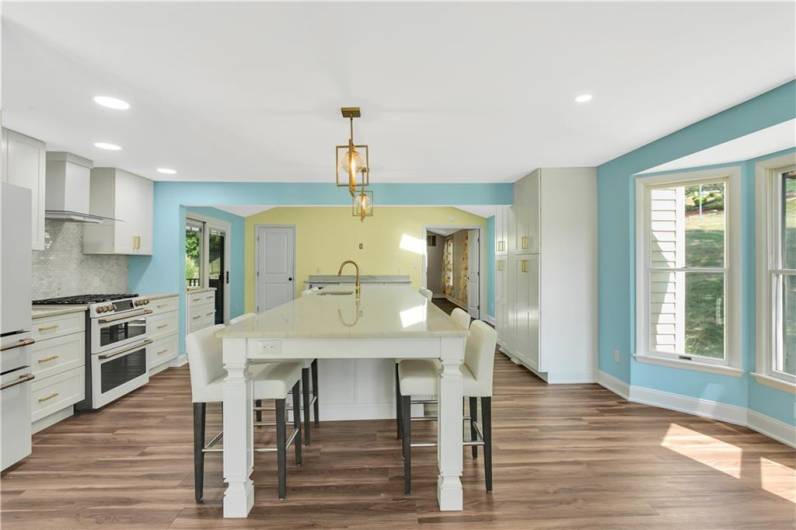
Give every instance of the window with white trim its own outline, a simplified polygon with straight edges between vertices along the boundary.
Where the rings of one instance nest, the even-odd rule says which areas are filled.
[[[737,168],[726,172],[694,172],[637,179],[637,339],[636,356],[685,364],[739,366],[734,326],[737,262],[733,228],[738,209],[734,207],[738,176]]]
[[[758,328],[759,353],[757,371],[765,376],[787,383],[796,384],[796,165],[767,169],[763,175],[762,189],[757,187],[761,196],[757,206],[764,210],[758,214],[758,222],[763,224],[757,235],[762,241],[760,257],[763,261],[758,282],[758,314],[761,324]]]

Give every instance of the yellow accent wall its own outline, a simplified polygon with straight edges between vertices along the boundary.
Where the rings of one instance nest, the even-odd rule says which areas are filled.
[[[246,218],[245,223],[245,307],[247,312],[255,311],[255,226],[259,224],[294,225],[296,230],[296,273],[295,284],[296,296],[299,296],[309,275],[316,274],[336,274],[341,262],[351,258],[359,264],[362,275],[404,274],[409,275],[414,286],[419,287],[421,281],[423,261],[422,252],[426,247],[425,226],[442,226],[448,225],[479,226],[485,235],[486,219],[452,207],[387,207],[377,208],[374,215],[363,222],[352,216],[350,207],[277,207]],[[415,243],[421,252],[401,248],[402,239],[405,243]],[[353,268],[348,268],[345,274],[353,274]]]

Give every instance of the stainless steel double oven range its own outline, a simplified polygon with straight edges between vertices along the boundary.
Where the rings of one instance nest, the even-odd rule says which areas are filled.
[[[33,301],[35,305],[80,305],[86,308],[86,356],[85,399],[76,405],[77,410],[98,409],[148,382],[147,347],[152,341],[148,339],[147,316],[153,312],[146,307],[150,300],[133,294],[112,294],[108,295],[85,295]]]

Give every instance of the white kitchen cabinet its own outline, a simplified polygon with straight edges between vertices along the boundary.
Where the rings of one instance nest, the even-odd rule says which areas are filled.
[[[199,289],[188,290],[186,298],[187,304],[187,317],[186,328],[188,334],[193,332],[215,324],[215,288],[201,288]]]
[[[93,168],[91,174],[90,214],[116,219],[100,225],[84,225],[84,253],[93,254],[151,255],[153,235],[153,182],[147,179],[117,168]]]
[[[504,219],[509,242],[508,256],[496,255],[496,328],[501,349],[515,361],[526,366],[550,383],[594,382],[597,329],[596,226],[596,172],[594,168],[542,168],[516,182],[512,207],[501,207],[498,213]]]
[[[46,146],[44,142],[9,129],[2,128],[2,181],[31,190],[32,244],[33,250],[44,250],[45,226],[46,166]]]
[[[33,324],[33,338],[37,341],[30,347],[31,355],[31,366],[35,379],[32,386],[32,432],[37,432],[74,414],[74,404],[83,400],[85,396],[85,363],[86,359],[85,330],[85,312],[78,311],[72,313],[49,316],[34,315]]]
[[[149,309],[153,311],[147,319],[148,336],[153,342],[147,346],[147,365],[150,376],[160,372],[171,366],[178,356],[178,334],[179,330],[178,321],[178,311],[179,303],[178,294],[166,294],[150,295]]]

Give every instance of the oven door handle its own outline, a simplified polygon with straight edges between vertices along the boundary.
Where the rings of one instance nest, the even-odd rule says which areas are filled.
[[[135,350],[138,350],[154,342],[153,340],[147,339],[135,345],[121,350],[106,354],[99,355],[98,359],[102,361],[117,357]]]
[[[20,376],[19,378],[12,382],[5,385],[0,386],[0,390],[4,390],[35,379],[35,375],[29,373]]]
[[[127,313],[119,315],[115,317],[101,318],[98,320],[99,324],[111,323],[116,321],[130,319],[136,317],[153,313],[153,311],[148,309],[144,309],[137,312],[131,313]]]

